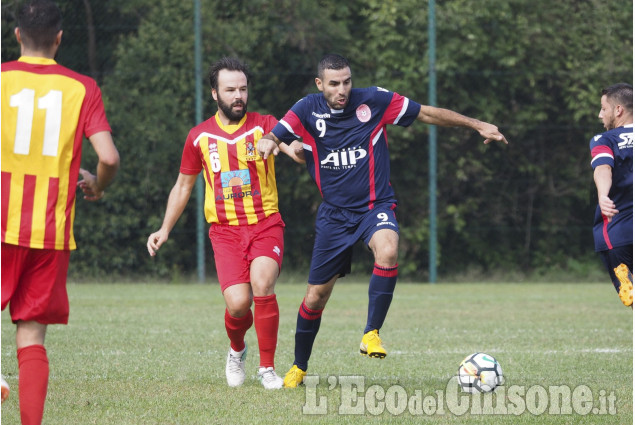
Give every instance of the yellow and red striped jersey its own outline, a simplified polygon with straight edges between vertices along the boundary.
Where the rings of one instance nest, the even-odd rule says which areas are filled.
[[[89,137],[98,132],[111,130],[106,118],[100,90],[94,80],[70,70],[49,59],[23,56],[17,61],[3,63],[1,68],[2,108],[1,208],[2,242],[26,247],[44,249],[71,250],[76,248],[73,231],[77,180],[79,172],[83,136]]]
[[[263,115],[249,111],[237,125],[223,125],[217,114],[192,129],[188,135],[183,152],[180,170],[183,174],[197,174],[203,170],[206,183],[205,200],[205,214],[207,222],[234,225],[242,225],[253,224],[278,211],[278,199],[273,154],[265,162],[257,153],[257,141],[277,124],[276,118],[270,115]]]

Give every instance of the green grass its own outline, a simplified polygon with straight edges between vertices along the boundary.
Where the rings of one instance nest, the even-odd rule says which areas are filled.
[[[254,378],[258,360],[257,342],[253,328],[247,335],[250,352],[247,363],[248,378],[242,388],[227,388],[223,372],[228,342],[223,323],[224,304],[217,285],[105,284],[70,284],[71,314],[69,326],[50,326],[46,342],[51,370],[44,424],[234,424],[357,423],[380,422],[396,423],[565,424],[624,424],[633,422],[633,312],[621,305],[610,284],[399,284],[389,315],[381,333],[389,354],[385,360],[368,359],[357,354],[366,315],[367,283],[339,280],[323,317],[308,373],[320,376],[318,387],[266,392]],[[478,398],[467,398],[471,410],[458,416],[445,389],[463,357],[475,351],[484,351],[498,358],[506,377],[505,387],[496,389],[501,403],[509,405],[511,397],[506,391],[514,385],[534,395],[550,386],[590,387],[596,408],[603,396],[615,395],[616,415],[549,414],[550,405],[543,414],[535,416],[524,408],[522,414],[492,415],[478,413]],[[296,314],[306,286],[279,283],[277,290],[281,316],[276,364],[279,373],[283,375],[293,362],[293,340]],[[2,372],[12,388],[11,396],[2,406],[2,424],[19,424],[14,329],[6,310],[2,314]],[[427,416],[408,409],[394,417],[387,408],[373,410],[372,390],[399,392],[409,400],[418,394],[429,402],[443,394],[443,411]],[[351,398],[351,391],[341,386],[343,376],[360,376],[365,386],[358,394],[367,404]],[[312,397],[327,409],[325,415],[304,415],[302,406],[315,407]],[[345,405],[362,407],[362,415],[338,415],[342,397]]]

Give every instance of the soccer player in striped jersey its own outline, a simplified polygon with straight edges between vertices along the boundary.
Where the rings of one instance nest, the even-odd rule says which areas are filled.
[[[148,237],[147,248],[152,257],[168,237],[170,232],[185,208],[198,175],[202,170],[206,184],[204,209],[207,222],[211,224],[209,234],[213,248],[218,278],[226,305],[225,326],[230,342],[226,365],[226,377],[228,385],[233,387],[241,385],[245,378],[245,358],[248,351],[243,338],[251,325],[255,324],[260,354],[259,379],[267,390],[282,388],[282,380],[275,372],[274,361],[279,321],[279,312],[274,287],[281,268],[284,246],[283,235],[284,223],[278,210],[278,199],[273,156],[266,160],[258,155],[257,146],[259,139],[277,124],[275,117],[247,111],[249,74],[246,65],[234,58],[222,58],[211,66],[209,77],[212,95],[218,106],[218,111],[214,116],[191,129],[185,142],[178,179],[170,194],[162,227]],[[283,144],[281,149],[298,162],[303,161],[289,145]],[[298,150],[302,150],[299,142],[295,142]],[[250,312],[253,298],[254,313]]]
[[[632,110],[633,100],[632,86],[625,83],[619,83],[602,90],[600,117],[607,131],[590,139],[591,164],[598,197],[598,204],[596,208],[593,230],[595,249],[599,254],[605,266],[622,302],[632,308],[633,298],[632,272],[633,268],[633,143],[634,139]]]
[[[119,154],[113,142],[100,91],[95,81],[57,64],[54,59],[62,38],[62,15],[56,5],[48,0],[35,0],[25,4],[19,9],[15,34],[22,51],[19,60],[2,64],[2,176],[1,191],[2,219],[2,309],[9,305],[11,319],[16,325],[16,339],[19,375],[19,399],[22,424],[39,424],[42,420],[49,375],[49,364],[44,342],[48,324],[67,324],[69,311],[66,283],[70,252],[76,248],[73,231],[77,185],[83,190],[85,199],[92,201],[100,199],[115,175],[119,165]],[[96,176],[80,168],[83,136],[88,138],[98,157]],[[78,183],[79,173],[84,178]]]
[[[407,127],[416,120],[433,125],[467,127],[479,132],[487,144],[493,140],[508,143],[496,126],[444,109],[421,105],[399,94],[377,87],[353,89],[351,69],[346,59],[340,55],[328,54],[320,61],[315,82],[320,93],[308,95],[296,103],[273,130],[260,141],[259,149],[263,158],[278,153],[278,144],[301,138],[308,171],[318,187],[323,199],[317,213],[315,229],[316,233],[306,296],[301,304],[297,318],[294,364],[285,377],[284,386],[295,387],[303,381],[314,341],[320,326],[322,312],[330,296],[336,280],[350,272],[352,247],[359,240],[363,240],[374,255],[375,265],[370,281],[367,320],[359,350],[368,357],[383,358],[387,355],[378,334],[390,306],[397,279],[398,225],[395,215],[397,202],[390,181],[390,165],[386,129],[388,123]]]

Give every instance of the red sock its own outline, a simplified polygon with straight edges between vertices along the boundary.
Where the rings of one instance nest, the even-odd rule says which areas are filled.
[[[274,294],[268,296],[258,297],[254,296],[255,326],[258,340],[260,355],[260,367],[274,367],[274,359],[277,341],[279,322],[279,310],[276,295]]]
[[[247,331],[253,323],[253,316],[251,310],[248,310],[248,312],[245,316],[238,318],[231,316],[226,308],[225,317],[225,325],[231,348],[235,351],[241,351],[245,348],[244,337]]]
[[[49,363],[45,347],[41,345],[30,345],[17,350],[17,354],[19,369],[19,400],[21,419],[22,425],[40,425],[42,420],[49,376]]]

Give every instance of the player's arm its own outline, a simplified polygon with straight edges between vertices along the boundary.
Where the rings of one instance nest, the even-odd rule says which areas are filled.
[[[426,105],[422,105],[416,120],[418,120],[427,124],[450,127],[464,127],[473,129],[486,139],[483,143],[487,144],[493,141],[500,141],[509,144],[505,137],[498,129],[495,125],[471,118],[450,110]]]
[[[119,167],[120,161],[119,153],[115,146],[110,131],[103,131],[94,134],[89,137],[90,142],[98,156],[97,172],[96,176],[84,169],[80,169],[80,173],[83,179],[77,182],[84,194],[84,199],[91,201],[95,201],[103,197],[104,191],[110,184],[113,180]]]
[[[147,244],[148,251],[151,256],[155,256],[158,249],[168,240],[169,234],[180,217],[184,210],[191,195],[192,190],[196,182],[197,174],[192,175],[180,173],[175,184],[170,193],[163,222],[161,227],[158,231],[151,234],[148,239]]]
[[[610,199],[608,195],[612,185],[612,167],[606,163],[595,167],[593,176],[597,190],[598,198],[598,203],[602,214],[607,217],[609,223],[615,215],[619,212],[615,207],[614,202]]]
[[[258,140],[257,148],[261,157],[266,160],[269,155],[272,154],[277,156],[280,151],[279,144],[280,146],[281,142],[271,131]]]
[[[306,163],[304,156],[304,150],[301,142],[295,140],[289,145],[281,141],[278,147],[281,151],[290,157],[296,162],[302,164]]]

